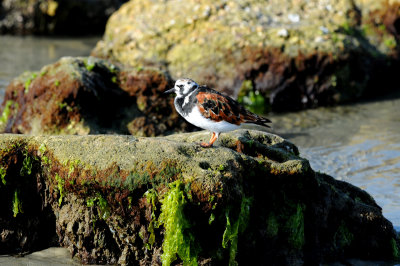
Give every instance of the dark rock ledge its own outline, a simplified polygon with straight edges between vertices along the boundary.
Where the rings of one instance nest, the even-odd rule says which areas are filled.
[[[138,138],[130,136],[93,135],[87,136],[48,136],[0,135],[0,253],[24,253],[54,245],[66,246],[83,263],[149,265],[180,263],[194,265],[223,265],[239,263],[239,265],[285,265],[312,264],[356,258],[372,260],[397,260],[399,255],[399,240],[391,223],[382,216],[381,209],[368,193],[345,182],[338,181],[327,175],[312,171],[308,161],[300,157],[297,147],[277,136],[263,132],[242,130],[222,135],[216,148],[204,149],[194,143],[209,138],[209,133],[202,132],[153,138]]]

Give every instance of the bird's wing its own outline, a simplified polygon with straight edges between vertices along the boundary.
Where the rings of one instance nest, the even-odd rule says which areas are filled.
[[[207,118],[212,120],[216,122],[223,121],[223,120],[233,124],[239,125],[242,123],[251,123],[269,127],[268,123],[272,122],[267,118],[261,117],[249,111],[244,108],[238,103],[232,99],[224,96],[216,92],[207,92],[200,91],[196,96],[198,102],[197,105],[201,113]]]
[[[207,118],[212,120],[216,122],[223,121],[223,120],[233,124],[240,125],[243,121],[243,116],[240,111],[240,106],[233,101],[233,100],[223,96],[216,93],[204,92],[199,92],[196,97],[198,102],[197,105],[201,113]]]

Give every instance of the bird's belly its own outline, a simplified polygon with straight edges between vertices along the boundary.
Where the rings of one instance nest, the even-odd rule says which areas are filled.
[[[223,121],[216,122],[206,118],[203,116],[201,114],[197,107],[193,108],[192,112],[188,114],[185,118],[188,122],[198,127],[214,132],[219,132],[217,133],[231,131],[240,128],[240,126]]]

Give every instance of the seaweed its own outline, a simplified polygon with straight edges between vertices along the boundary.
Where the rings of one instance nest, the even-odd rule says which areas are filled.
[[[305,242],[304,225],[304,214],[305,206],[302,204],[298,203],[295,210],[295,213],[288,217],[286,224],[286,229],[288,230],[289,234],[288,240],[291,245],[295,248],[300,249],[302,248]]]
[[[226,227],[223,235],[222,244],[222,248],[229,248],[229,265],[237,265],[236,258],[237,249],[238,241],[238,236],[244,232],[247,227],[249,221],[250,215],[250,209],[253,199],[254,198],[248,197],[243,197],[240,208],[240,212],[236,221],[232,223],[229,213],[230,209],[228,208],[225,213],[226,221]]]
[[[18,108],[18,103],[15,102],[11,100],[7,100],[1,116],[0,119],[0,126],[3,126],[8,120],[11,113],[11,109],[13,105],[15,107],[13,108]]]
[[[64,179],[60,177],[58,173],[55,174],[55,179],[57,182],[57,189],[59,192],[59,196],[60,196],[58,201],[59,205],[60,206],[61,206],[63,198],[65,194],[64,193],[64,187],[65,181]]]
[[[20,170],[20,175],[23,176],[27,176],[31,174],[32,172],[32,158],[28,154],[26,150],[24,153],[24,158],[21,169]]]
[[[99,218],[105,220],[109,217],[110,217],[111,212],[110,207],[106,199],[99,193],[97,193],[95,197],[89,198],[86,202],[87,206],[89,207],[93,207],[97,206],[98,208],[98,214]]]
[[[3,184],[4,185],[6,185],[6,181],[5,179],[6,173],[6,169],[4,167],[0,167],[0,177]]]
[[[146,249],[151,249],[152,247],[155,242],[155,234],[154,229],[159,226],[158,225],[157,219],[155,214],[156,208],[156,201],[158,197],[156,190],[152,189],[147,190],[144,195],[151,206],[152,208],[151,216],[151,220],[148,227],[148,231],[150,234],[148,241],[146,244]]]
[[[13,212],[13,216],[16,217],[19,213],[23,213],[22,204],[21,200],[20,202],[19,190],[17,188],[14,192],[13,205],[13,209],[12,207]]]
[[[32,81],[37,77],[37,73],[32,73],[32,74],[25,82],[24,86],[25,90],[24,88],[24,93],[28,93],[29,92],[29,88]]]
[[[159,217],[159,221],[160,225],[164,225],[165,231],[165,236],[164,238],[162,259],[163,265],[169,265],[177,259],[176,253],[185,265],[198,265],[197,260],[198,249],[195,245],[195,236],[190,232],[191,224],[184,214],[184,208],[187,202],[184,191],[183,192],[181,180],[177,180],[169,185],[170,189],[164,196],[162,200],[161,213]]]

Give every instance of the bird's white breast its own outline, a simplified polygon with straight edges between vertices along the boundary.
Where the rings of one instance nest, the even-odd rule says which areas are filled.
[[[185,117],[184,118],[190,123],[196,126],[213,132],[218,132],[216,133],[231,131],[240,128],[240,126],[224,121],[215,122],[210,119],[205,118],[200,112],[197,106],[195,106],[189,114]]]

